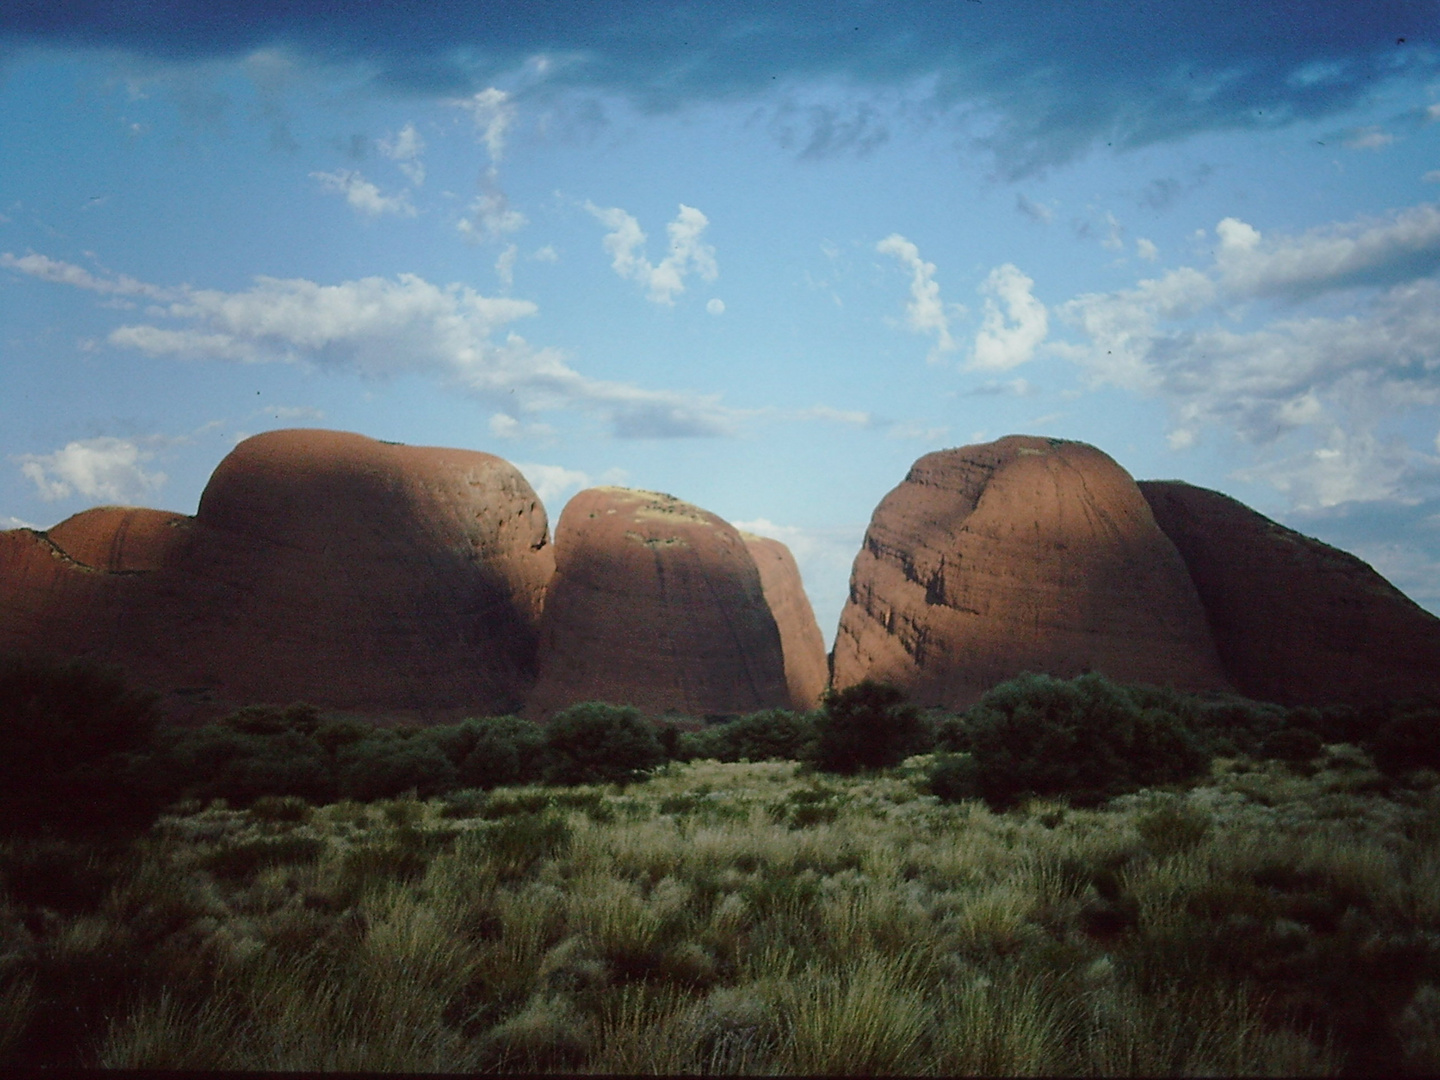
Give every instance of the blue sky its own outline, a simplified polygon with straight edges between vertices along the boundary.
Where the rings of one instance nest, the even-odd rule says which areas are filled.
[[[1440,601],[1440,3],[1008,2],[645,5],[616,2],[560,5],[368,4],[339,18],[334,4],[24,3],[0,10],[0,524],[46,528],[87,506],[120,502],[193,512],[208,473],[239,438],[275,427],[323,426],[412,443],[486,449],[521,466],[555,520],[578,488],[610,482],[667,491],[792,546],[827,640],[834,634],[854,554],[874,506],[921,453],[1018,432],[1082,439],[1109,452],[1138,478],[1178,478],[1222,490],[1282,521],[1360,555],[1432,612]]]

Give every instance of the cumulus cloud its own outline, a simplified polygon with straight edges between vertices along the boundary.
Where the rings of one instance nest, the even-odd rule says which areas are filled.
[[[455,100],[451,104],[471,113],[478,136],[486,147],[492,162],[498,162],[503,156],[506,135],[516,118],[517,110],[508,93],[493,87],[489,87],[468,98]]]
[[[516,467],[535,491],[542,503],[546,505],[548,515],[553,519],[557,518],[564,501],[561,496],[593,485],[591,477],[583,471],[571,469],[556,465],[528,463],[516,463]]]
[[[364,179],[360,172],[341,169],[333,173],[311,172],[310,177],[318,181],[325,190],[343,194],[348,204],[358,212],[373,218],[386,213],[406,217],[417,216],[406,191],[392,196],[383,195],[376,185]]]
[[[1035,282],[1012,264],[1007,263],[992,270],[979,290],[985,297],[982,325],[977,334],[969,367],[976,370],[997,371],[1008,370],[1030,360],[1048,332],[1048,315],[1046,307],[1030,293]]]
[[[718,315],[723,314],[726,309],[724,301],[718,298],[713,298],[707,301],[706,308],[707,312],[712,315]]]
[[[391,279],[370,277],[328,286],[304,279],[255,278],[253,287],[235,293],[186,287],[169,291],[170,303],[152,306],[148,314],[173,326],[151,322],[122,325],[107,335],[109,344],[158,356],[260,363],[309,363],[326,370],[379,378],[412,372],[432,375],[475,397],[524,410],[581,409],[602,415],[622,438],[730,435],[740,414],[719,404],[718,396],[639,388],[630,384],[590,379],[571,368],[556,350],[534,347],[507,327],[538,312],[533,301],[485,296],[462,284],[437,285],[411,273]],[[58,262],[28,263],[43,276],[97,291],[93,278],[55,272]]]
[[[1374,126],[1353,130],[1346,139],[1344,144],[1347,148],[1377,150],[1389,145],[1394,142],[1394,135]]]
[[[0,530],[29,529],[31,530],[40,531],[40,527],[35,524],[11,515],[0,515]]]
[[[153,458],[154,453],[143,449],[133,441],[114,437],[98,437],[68,443],[61,449],[45,455],[27,454],[14,456],[22,474],[35,484],[39,497],[46,501],[55,501],[77,495],[96,501],[123,503],[141,499],[162,487],[168,479],[163,472],[147,472],[141,465]]]
[[[513,286],[514,276],[514,265],[518,256],[518,246],[512,243],[498,256],[495,265],[495,270],[503,288],[507,290]]]
[[[90,271],[76,265],[33,253],[18,257],[9,252],[0,253],[0,265],[52,283],[65,284],[106,295],[119,296],[139,296],[162,301],[174,299],[179,295],[178,291],[148,284],[123,274],[98,277]]]
[[[399,169],[417,188],[423,185],[426,175],[425,167],[421,157],[426,145],[424,140],[412,123],[407,123],[398,134],[380,139],[377,144],[380,152],[386,157],[396,162]]]
[[[493,166],[483,173],[480,180],[481,192],[468,208],[466,217],[462,217],[457,223],[457,230],[467,239],[478,243],[500,239],[523,228],[529,222],[524,214],[510,206],[508,198],[498,185],[496,171]]]
[[[879,242],[876,246],[877,253],[893,256],[911,272],[910,299],[906,307],[906,326],[917,334],[935,334],[935,343],[927,355],[927,363],[942,363],[945,354],[955,351],[959,346],[950,332],[949,312],[941,299],[939,283],[934,280],[935,264],[922,260],[917,245],[900,234],[894,233]],[[963,308],[955,313],[963,313]]]
[[[1349,500],[1410,499],[1440,483],[1435,457],[1382,432],[1382,424],[1440,407],[1440,282],[1432,275],[1440,265],[1440,209],[1426,203],[1385,217],[1333,224],[1296,234],[1271,236],[1234,217],[1218,223],[1213,262],[1205,268],[1181,267],[1115,292],[1081,295],[1061,306],[1060,316],[1088,339],[1086,346],[1062,351],[1086,366],[1095,380],[1165,397],[1172,405],[1171,447],[1191,446],[1208,426],[1233,431],[1259,451],[1260,460],[1240,475],[1272,484],[1298,507],[1330,507]],[[1323,305],[1327,295],[1343,291],[1358,299],[1359,309],[1340,316]]]
[[[1158,247],[1149,239],[1142,237],[1137,239],[1136,244],[1136,252],[1139,257],[1148,261],[1157,261],[1159,257]]]
[[[675,297],[685,291],[685,279],[692,271],[705,281],[712,281],[719,277],[714,248],[701,240],[709,221],[698,209],[681,204],[676,218],[666,226],[669,243],[667,255],[658,265],[650,263],[645,253],[646,235],[634,217],[619,207],[602,208],[587,200],[584,207],[609,230],[603,240],[604,249],[612,256],[612,267],[621,278],[638,281],[646,287],[648,299],[655,303],[673,305]]]

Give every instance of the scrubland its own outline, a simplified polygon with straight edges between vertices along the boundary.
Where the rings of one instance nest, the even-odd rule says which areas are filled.
[[[930,790],[937,759],[920,754],[888,768],[841,775],[793,761],[669,761],[629,784],[531,785],[314,805],[296,796],[262,796],[241,810],[219,799],[173,804],[139,836],[118,840],[14,835],[0,843],[0,1063],[192,1069],[683,1073],[1128,1074],[1330,1074],[1440,1071],[1440,776],[1423,770],[1388,780],[1359,747],[1330,743],[1304,761],[1218,755],[1204,774],[1075,807],[1062,798],[1020,800],[1001,813],[976,798],[944,802]]]

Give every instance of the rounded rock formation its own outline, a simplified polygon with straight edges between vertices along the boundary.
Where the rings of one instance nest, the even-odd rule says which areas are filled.
[[[1360,559],[1282,526],[1219,492],[1176,481],[1148,481],[1139,483],[1159,525],[1183,556],[1205,608],[1221,660],[1237,689],[1247,696],[1288,705],[1320,705],[1341,701],[1362,702],[1418,696],[1440,697],[1440,619],[1422,609]]]
[[[540,674],[526,712],[540,718],[576,702],[595,700],[637,707],[649,715],[677,712],[694,717],[789,706],[781,636],[765,598],[759,571],[740,534],[721,518],[668,495],[607,486],[575,494],[561,514],[555,535],[556,571],[546,601],[540,644]]]
[[[794,558],[788,547],[778,540],[740,532],[759,572],[764,596],[777,625],[781,639],[786,680],[792,709],[807,710],[816,708],[829,680],[828,659],[822,636],[806,593]]]
[[[31,533],[5,545],[6,595],[0,599],[0,647],[98,659],[124,666],[134,680],[183,699],[235,704],[301,700],[359,712],[431,715],[518,709],[533,682],[539,616],[553,564],[544,509],[520,473],[506,461],[480,452],[401,446],[341,432],[292,430],[264,433],[240,443],[215,469],[194,519],[125,507],[86,511],[42,534]]]
[[[852,572],[850,596],[842,614],[834,651],[833,686],[843,687],[867,678],[893,683],[919,705],[965,708],[993,685],[1027,671],[1070,677],[1092,669],[1113,678],[1200,691],[1229,689],[1193,584],[1177,551],[1157,526],[1134,480],[1107,455],[1081,442],[1011,435],[996,442],[931,453],[917,460],[904,481],[878,505]]]

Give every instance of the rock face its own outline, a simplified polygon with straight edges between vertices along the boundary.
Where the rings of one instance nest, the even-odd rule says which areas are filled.
[[[759,571],[763,593],[779,630],[791,709],[808,710],[816,707],[829,679],[828,662],[824,642],[793,556],[787,547],[777,540],[740,532]]]
[[[581,491],[565,506],[555,533],[556,571],[547,597],[541,635],[540,674],[526,712],[539,719],[575,702],[594,700],[633,705],[654,716],[671,710],[693,716],[746,712],[790,705],[781,636],[765,598],[759,571],[740,534],[720,517],[664,494],[610,487]]]
[[[1113,678],[1201,691],[1229,689],[1190,575],[1131,477],[1108,456],[1083,443],[1012,435],[996,442],[933,453],[919,459],[906,477],[877,507],[852,572],[850,597],[843,611],[834,651],[833,686],[844,687],[868,677],[896,684],[919,705],[965,708],[994,684],[1028,671],[1068,677],[1093,669]]]
[[[21,529],[0,535],[0,646],[119,663],[135,680],[173,694],[222,702],[305,701],[356,711],[503,711],[518,708],[533,682],[539,617],[553,562],[545,511],[520,473],[501,459],[478,452],[401,446],[337,431],[268,432],[240,443],[211,476],[195,518],[131,508],[100,508],[77,515],[44,534]]]
[[[1360,559],[1284,527],[1223,494],[1177,481],[1148,481],[1139,485],[1158,523],[1183,556],[1204,605],[1219,653],[1236,688],[1247,696],[1291,705],[1440,695],[1440,620],[1417,606]]]

